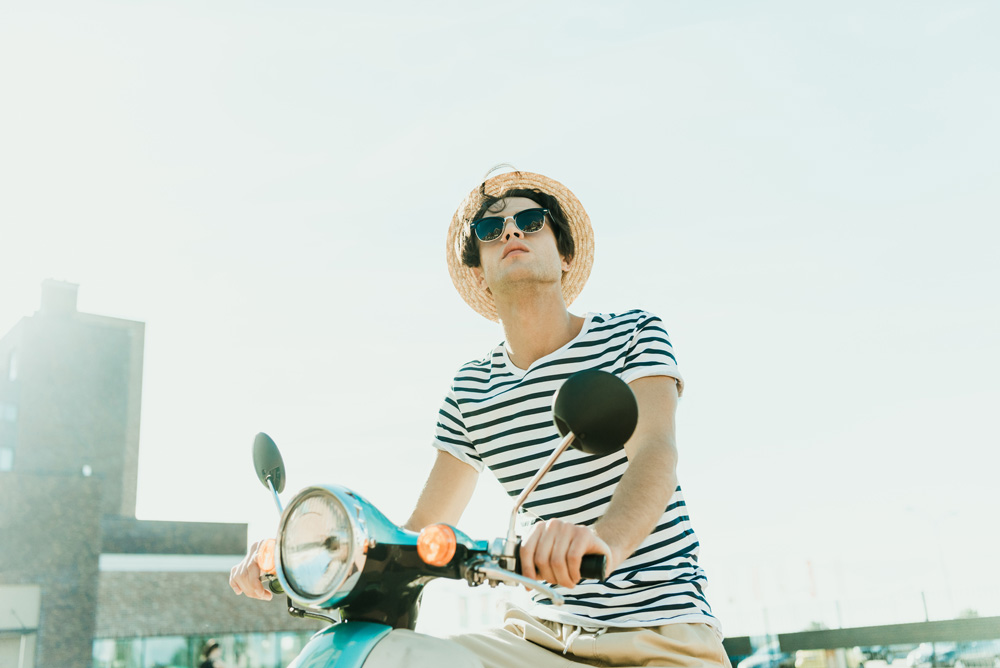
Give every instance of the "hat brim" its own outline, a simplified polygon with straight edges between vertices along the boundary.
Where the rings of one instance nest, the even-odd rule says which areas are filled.
[[[458,207],[452,219],[447,236],[447,260],[450,277],[461,297],[478,313],[490,320],[500,322],[493,296],[480,287],[474,268],[464,265],[462,261],[462,249],[469,232],[468,223],[478,210],[483,196],[499,197],[513,189],[532,189],[551,195],[557,199],[564,214],[574,243],[574,255],[569,270],[563,274],[561,286],[565,303],[568,307],[583,290],[591,271],[594,253],[594,238],[590,219],[581,203],[566,186],[548,177],[535,173],[514,171],[497,175],[490,178],[471,191]]]

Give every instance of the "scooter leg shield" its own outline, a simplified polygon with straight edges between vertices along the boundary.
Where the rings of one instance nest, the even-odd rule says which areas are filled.
[[[391,633],[391,628],[387,625],[365,622],[350,622],[331,626],[315,634],[288,668],[329,668],[333,666],[352,668],[364,666],[367,657],[380,640]]]
[[[472,652],[456,643],[404,629],[397,629],[384,636],[372,650],[363,664],[364,668],[444,668],[482,668],[483,664]]]

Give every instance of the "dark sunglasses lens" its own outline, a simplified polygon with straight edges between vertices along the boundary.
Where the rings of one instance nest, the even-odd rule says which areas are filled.
[[[518,228],[526,233],[533,233],[539,231],[542,227],[544,223],[545,212],[541,209],[532,209],[520,212],[514,216],[515,222]]]
[[[497,217],[479,219],[475,224],[475,231],[478,238],[482,241],[491,241],[497,239],[501,235],[504,225],[504,219]]]

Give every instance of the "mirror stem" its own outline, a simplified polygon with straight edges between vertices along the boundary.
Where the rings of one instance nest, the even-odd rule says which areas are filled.
[[[552,467],[561,454],[571,445],[575,437],[573,433],[569,432],[526,486],[516,500],[511,514],[506,541],[504,547],[504,557],[513,558],[516,541],[515,528],[517,513],[524,503],[526,499],[535,489],[541,480]]]
[[[271,491],[276,505],[279,512],[279,514],[283,514],[283,508],[281,503],[277,492],[275,489],[271,476],[268,476],[266,480],[268,486]]]

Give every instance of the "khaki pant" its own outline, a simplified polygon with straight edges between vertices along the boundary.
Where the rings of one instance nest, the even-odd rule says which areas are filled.
[[[575,626],[540,620],[517,608],[507,610],[502,628],[481,633],[454,636],[448,639],[463,646],[477,656],[485,668],[569,668],[573,666],[672,666],[678,668],[733,668],[713,627],[706,624],[675,624],[644,628],[607,628],[592,633]]]

